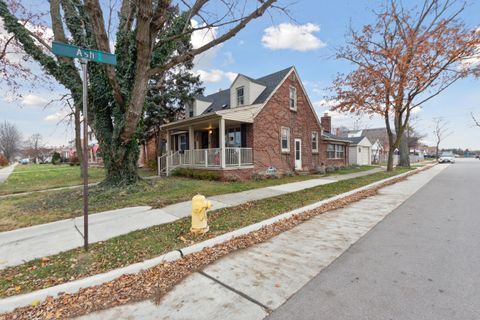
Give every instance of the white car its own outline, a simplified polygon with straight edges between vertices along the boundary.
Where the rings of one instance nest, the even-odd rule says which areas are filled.
[[[455,163],[455,157],[453,153],[451,152],[443,152],[439,158],[438,161],[440,163]]]

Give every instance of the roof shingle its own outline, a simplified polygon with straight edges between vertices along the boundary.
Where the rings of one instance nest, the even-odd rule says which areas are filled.
[[[267,99],[275,89],[290,71],[293,67],[288,68],[284,69],[257,79],[252,79],[246,76],[245,77],[253,81],[266,87],[262,92],[252,104],[260,104],[266,102]],[[212,102],[212,104],[201,114],[205,114],[231,108],[230,103],[230,88],[205,96],[199,96],[195,98],[204,101]]]

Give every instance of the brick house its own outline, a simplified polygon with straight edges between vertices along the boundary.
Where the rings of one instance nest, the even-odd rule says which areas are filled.
[[[295,68],[291,67],[254,80],[240,73],[228,89],[206,96],[197,97],[191,105],[187,107],[185,119],[175,121],[162,126],[166,139],[166,154],[160,158],[160,169],[168,172],[179,166],[195,168],[199,170],[215,170],[224,178],[232,176],[242,179],[248,179],[255,173],[275,172],[280,175],[287,173],[312,172],[321,167],[346,165],[348,161],[348,140],[331,134],[331,118],[326,114],[320,121],[308,97]]]

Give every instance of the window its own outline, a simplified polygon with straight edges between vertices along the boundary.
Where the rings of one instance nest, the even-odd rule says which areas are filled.
[[[318,152],[318,132],[314,131],[313,130],[311,139],[312,147],[312,152]]]
[[[235,128],[229,128],[227,131],[226,143],[227,147],[241,147],[241,131],[239,127]]]
[[[294,87],[290,87],[289,94],[289,106],[291,110],[297,110],[297,101],[296,88]]]
[[[361,153],[361,147],[359,147],[358,150],[359,153]]]
[[[343,159],[344,157],[344,145],[336,145],[336,158]]]
[[[240,87],[236,89],[237,99],[237,106],[241,106],[244,105],[244,87]]]
[[[194,115],[194,110],[193,105],[188,105],[188,107],[189,117],[193,117]]]
[[[284,127],[282,127],[281,130],[281,151],[284,152],[289,152],[290,150],[290,128]]]
[[[328,144],[327,147],[327,158],[330,159],[334,159],[335,157],[335,145],[331,144]]]
[[[187,142],[186,135],[184,134],[180,135],[179,136],[179,150],[184,151],[187,149]]]

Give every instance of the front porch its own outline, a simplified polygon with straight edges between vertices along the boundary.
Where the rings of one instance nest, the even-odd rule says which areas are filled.
[[[248,168],[253,166],[253,157],[251,123],[229,119],[217,115],[215,116],[187,119],[163,126],[166,132],[166,153],[159,158],[159,174],[169,175],[176,167],[184,167],[213,170],[235,169],[236,168],[243,169]]]

